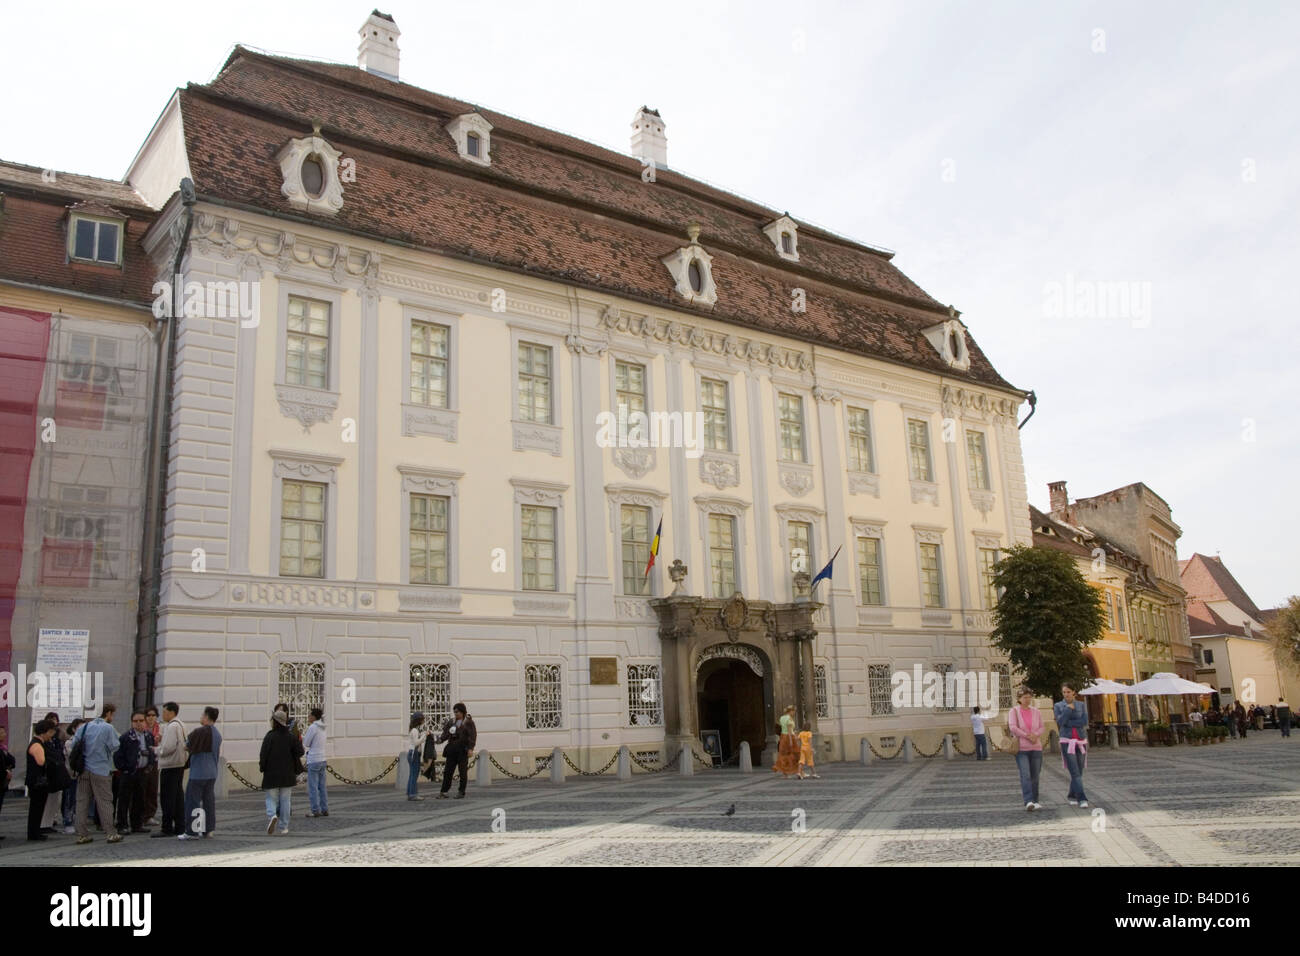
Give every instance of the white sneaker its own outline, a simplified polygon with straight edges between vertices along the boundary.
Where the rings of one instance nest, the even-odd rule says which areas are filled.
[[[1025,807],[1026,811],[1031,812],[1036,809],[1036,805],[1032,802],[1026,802]]]
[[[1080,808],[1087,808],[1090,806],[1086,800],[1082,800],[1078,804]]]
[[[268,836],[273,835],[279,819],[277,815],[273,815],[269,818],[266,832]]]
[[[1036,810],[1041,810],[1042,808],[1042,804],[1035,801],[1033,804],[1033,808]]]
[[[1079,802],[1075,799],[1072,798],[1068,800],[1068,804],[1072,806],[1078,806]]]

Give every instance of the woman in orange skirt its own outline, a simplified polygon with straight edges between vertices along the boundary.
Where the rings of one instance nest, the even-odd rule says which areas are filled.
[[[800,742],[795,733],[795,707],[791,705],[786,708],[785,712],[780,718],[780,734],[778,748],[778,756],[773,768],[773,772],[781,772],[786,778],[797,776],[800,751]]]

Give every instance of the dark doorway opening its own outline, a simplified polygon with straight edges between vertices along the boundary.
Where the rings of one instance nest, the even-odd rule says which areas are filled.
[[[701,667],[697,679],[697,699],[700,730],[718,730],[720,735],[723,761],[730,760],[738,751],[741,741],[749,741],[751,757],[755,766],[759,765],[767,734],[765,723],[764,680],[742,661],[720,659],[708,661]]]

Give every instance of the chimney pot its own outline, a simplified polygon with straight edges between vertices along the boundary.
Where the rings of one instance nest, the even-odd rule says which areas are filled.
[[[380,13],[376,8],[359,29],[358,66],[365,71],[396,82],[399,77],[399,49],[397,41],[400,31],[391,15]]]
[[[1068,498],[1066,481],[1056,481],[1048,484],[1051,515],[1059,520],[1068,520]]]
[[[636,159],[652,161],[655,168],[667,168],[665,124],[658,112],[643,105],[635,114],[632,126],[634,131],[631,140],[631,152]]]

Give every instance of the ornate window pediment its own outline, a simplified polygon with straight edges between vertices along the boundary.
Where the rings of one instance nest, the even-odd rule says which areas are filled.
[[[491,165],[490,138],[493,127],[480,113],[469,113],[456,117],[446,127],[456,144],[459,158],[484,166]]]
[[[283,181],[281,191],[294,209],[326,215],[335,215],[344,206],[343,190],[338,171],[339,161],[342,154],[322,138],[317,127],[312,136],[291,140],[279,151],[276,158],[280,165]]]
[[[717,302],[717,294],[711,270],[712,259],[698,242],[700,227],[693,223],[687,231],[691,243],[661,258],[674,280],[677,293],[690,303],[711,306]]]

